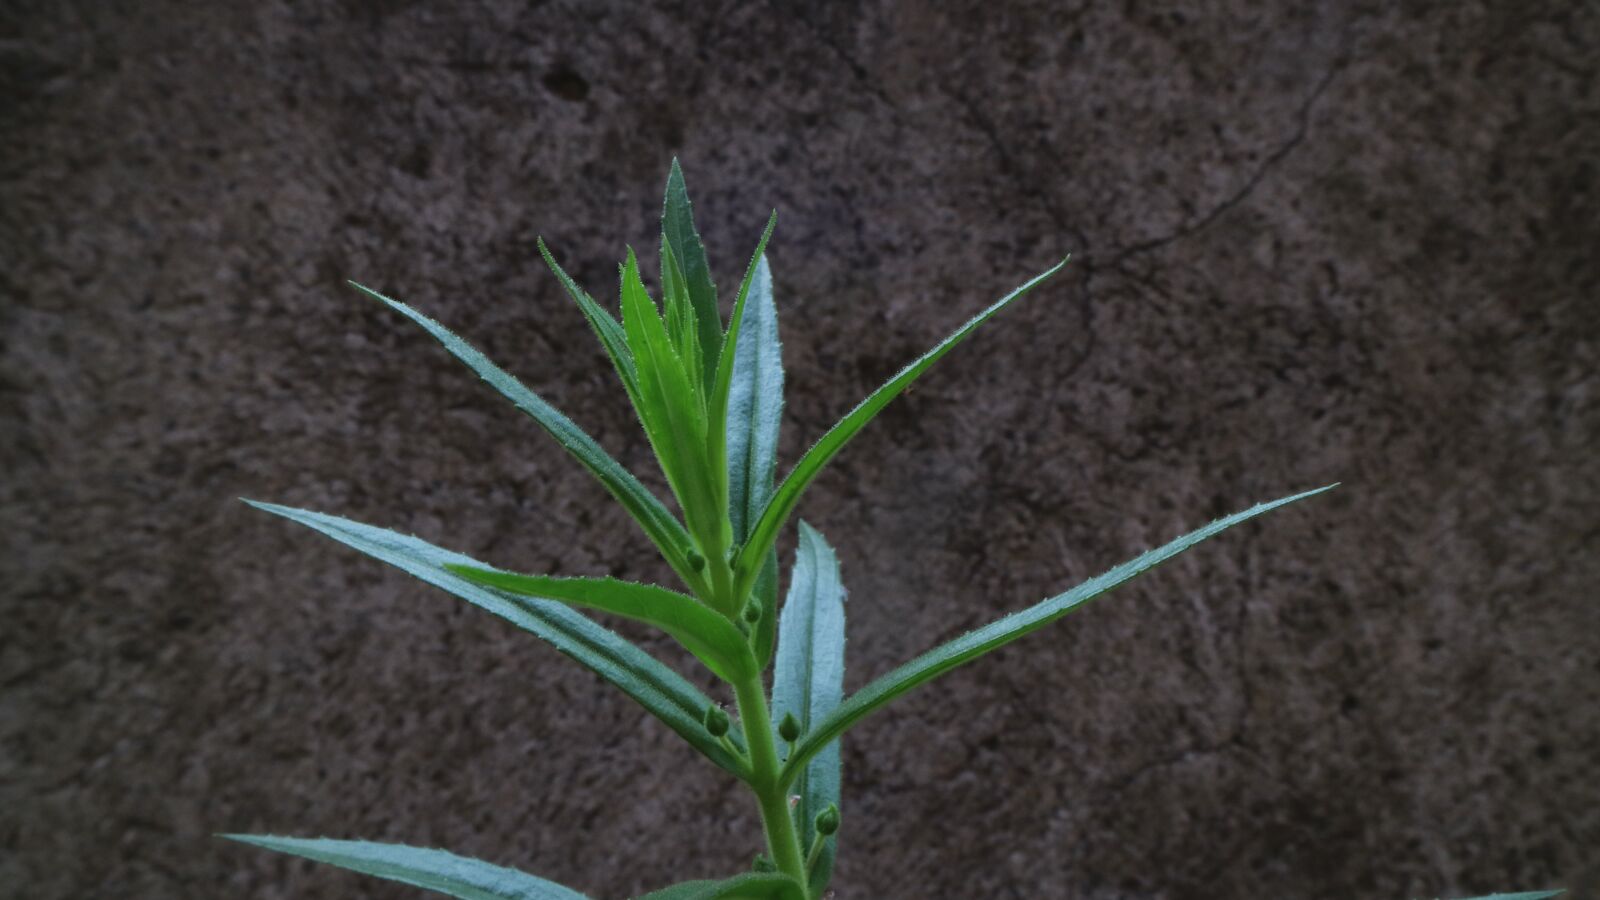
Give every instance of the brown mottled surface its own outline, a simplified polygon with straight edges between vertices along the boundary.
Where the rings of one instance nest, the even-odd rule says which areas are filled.
[[[1066,586],[1223,512],[1336,479],[1341,490],[1221,538],[1072,619],[926,689],[849,735],[839,898],[1399,898],[1561,884],[1600,897],[1600,317],[1596,178],[1600,160],[1600,8],[1591,3],[1193,4],[819,4],[650,12],[567,3],[28,3],[0,13],[0,894],[32,898],[400,898],[417,892],[210,839],[217,830],[358,836],[437,845],[538,871],[604,899],[743,866],[757,847],[755,810],[732,784],[600,680],[505,624],[233,498],[242,494],[347,514],[527,569],[661,577],[642,537],[562,452],[409,324],[341,286],[353,276],[410,301],[467,334],[640,470],[651,462],[604,360],[531,246],[542,233],[590,289],[609,298],[624,242],[649,246],[669,156],[682,156],[720,283],[733,283],[771,206],[782,212],[773,255],[790,373],[786,460],[871,387],[976,309],[1070,249],[1070,272],[958,351],[848,449],[801,510],[839,546],[851,598],[850,687],[941,639]]]

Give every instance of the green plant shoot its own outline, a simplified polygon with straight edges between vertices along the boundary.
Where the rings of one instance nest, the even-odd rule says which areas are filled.
[[[659,304],[649,293],[632,249],[620,267],[618,319],[568,276],[541,240],[538,250],[597,335],[644,430],[676,503],[675,513],[568,418],[443,326],[399,301],[356,286],[417,324],[538,424],[585,467],[635,520],[682,582],[681,590],[605,577],[556,577],[503,570],[403,534],[321,513],[247,501],[388,563],[531,632],[626,693],[714,764],[747,786],[764,823],[755,870],[718,879],[687,881],[644,895],[655,900],[817,900],[828,887],[843,825],[839,742],[849,728],[899,696],[1041,627],[1229,527],[1330,488],[1300,492],[1217,520],[1072,588],[930,650],[845,697],[844,690],[845,594],[835,553],[819,532],[800,521],[798,547],[780,610],[776,542],[814,478],[884,407],[973,331],[1060,271],[1064,259],[988,306],[872,393],[819,438],[780,481],[775,477],[784,381],[772,276],[764,253],[777,216],[770,218],[734,295],[727,324],[677,161],[667,178],[660,249]],[[472,900],[583,900],[584,894],[535,876],[433,849],[339,840],[227,834],[227,838]],[[621,616],[658,628],[684,647],[731,692],[735,716],[665,665],[578,610]]]

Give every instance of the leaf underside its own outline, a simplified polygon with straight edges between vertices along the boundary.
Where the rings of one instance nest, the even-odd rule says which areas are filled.
[[[777,722],[792,714],[806,733],[833,712],[843,700],[845,633],[845,596],[834,551],[817,531],[801,520],[795,564],[781,618],[772,693],[772,719]],[[827,807],[840,803],[841,761],[839,739],[835,737],[807,763],[788,793],[799,797],[795,812],[802,848],[809,848],[816,836],[815,817]],[[808,875],[813,894],[829,882],[838,837],[826,838],[815,866]]]
[[[725,456],[729,475],[729,518],[735,543],[742,544],[772,494],[782,413],[784,379],[771,272],[763,253],[774,223],[770,220],[743,282],[729,329],[731,358],[719,374],[717,398],[725,398],[723,416],[726,422]],[[771,659],[776,638],[778,565],[776,549],[770,549],[753,584],[751,596],[761,614],[754,627],[753,647],[757,664],[764,668]]]
[[[699,580],[689,565],[684,551],[690,544],[687,532],[669,510],[631,473],[606,452],[597,442],[562,413],[442,325],[405,304],[358,284],[351,284],[420,325],[453,355],[534,420],[594,475],[640,525],[675,571],[690,585],[699,585]]]
[[[230,840],[293,855],[468,900],[589,900],[585,895],[550,881],[516,870],[453,854],[443,850],[363,841],[295,838],[266,835],[225,834],[220,836]]]
[[[557,650],[584,665],[634,699],[721,768],[743,779],[746,765],[707,733],[701,719],[712,700],[682,677],[627,640],[560,603],[512,595],[476,584],[445,567],[455,565],[483,568],[483,564],[467,556],[440,548],[419,538],[325,514],[272,504],[246,500],[253,507],[288,518],[408,573],[515,624],[552,644]],[[743,754],[743,737],[731,732],[729,736]]]
[[[772,494],[783,405],[784,378],[777,318],[770,267],[764,257],[756,262],[737,336],[727,411],[727,450],[730,485],[730,516],[735,540],[744,541]]]

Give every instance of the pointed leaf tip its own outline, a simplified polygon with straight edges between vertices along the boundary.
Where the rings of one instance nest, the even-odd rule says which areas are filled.
[[[1064,265],[1064,261],[1033,277],[984,309],[869,395],[826,432],[798,461],[774,491],[750,530],[750,538],[742,545],[735,567],[739,577],[736,594],[749,590],[760,567],[760,561],[773,545],[779,532],[807,488],[839,451],[846,444],[891,401],[950,350],[1004,308],[1053,276]]]
[[[1089,601],[1224,530],[1269,511],[1329,490],[1329,486],[1280,498],[1219,519],[1159,547],[1146,552],[1068,590],[1028,608],[1010,614],[937,647],[867,684],[819,721],[813,721],[787,761],[780,781],[788,784],[815,755],[858,720],[914,688],[1051,623]]]
[[[687,531],[655,496],[591,437],[566,416],[444,326],[407,305],[356,283],[357,288],[383,302],[425,330],[447,350],[514,405],[533,418],[538,425],[591,472],[640,525],[675,571],[691,586],[699,586],[699,580],[687,567],[680,550],[689,543]]]

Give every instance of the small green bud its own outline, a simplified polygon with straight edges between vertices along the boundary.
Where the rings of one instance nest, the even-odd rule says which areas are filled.
[[[747,622],[753,624],[757,623],[761,619],[762,612],[758,603],[751,601],[745,607],[743,611],[743,619]]]
[[[693,549],[689,549],[686,553],[687,562],[691,570],[698,573],[704,569],[706,562],[705,557]]]
[[[754,858],[752,864],[753,871],[761,873],[777,872],[777,866],[765,853],[758,853]]]
[[[801,728],[800,724],[793,714],[791,711],[785,714],[779,726],[779,736],[786,742],[792,743],[798,739],[801,733]]]
[[[728,714],[716,704],[708,706],[703,718],[703,724],[709,734],[714,737],[720,738],[729,732],[730,720]]]
[[[837,832],[840,822],[839,810],[835,804],[831,804],[816,816],[814,822],[815,829],[818,834],[824,836],[829,836]]]

